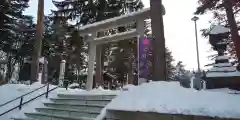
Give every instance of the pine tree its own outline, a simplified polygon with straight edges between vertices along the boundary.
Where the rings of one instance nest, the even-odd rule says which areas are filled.
[[[167,78],[167,80],[173,80],[174,75],[175,73],[174,74],[175,70],[175,66],[173,64],[174,60],[171,52],[169,49],[169,48],[166,47],[166,51],[165,49],[166,53],[165,55],[166,61],[166,69],[165,73]],[[150,67],[149,65],[150,68],[149,69],[151,72],[150,71],[151,74],[150,75],[152,76],[152,71],[153,73],[152,69],[153,71],[152,66],[152,61],[153,59],[152,52],[151,50],[149,58],[150,62]]]
[[[228,42],[231,44],[228,50],[234,57],[237,53],[238,54],[237,57],[240,57],[240,51],[235,51],[240,49],[236,47],[240,47],[240,43],[238,43],[240,38],[238,32],[238,28],[237,23],[239,23],[239,21],[236,21],[238,20],[234,18],[234,14],[239,14],[240,8],[239,10],[239,5],[238,5],[240,2],[236,0],[199,0],[199,6],[196,11],[195,14],[203,14],[207,12],[208,11],[213,12],[214,16],[213,17],[213,22],[217,22],[217,24],[221,24],[225,26],[230,28],[231,32],[231,37],[229,37]],[[206,37],[209,30],[208,29],[204,29],[203,32]],[[240,59],[240,58],[237,58],[238,62]]]
[[[28,16],[23,15],[22,13],[28,6],[28,0],[12,0],[10,1],[6,0],[2,0],[0,3],[1,8],[0,11],[0,46],[2,50],[6,53],[7,53],[8,65],[7,63],[8,68],[7,75],[7,80],[10,79],[14,67],[18,60],[22,59],[24,57],[19,57],[22,55],[23,51],[22,46],[27,43],[27,41],[31,39],[33,26],[29,25],[29,21],[31,23],[32,18]],[[23,34],[18,34],[21,33]]]

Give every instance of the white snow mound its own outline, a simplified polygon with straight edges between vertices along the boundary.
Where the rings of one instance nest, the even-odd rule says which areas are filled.
[[[226,33],[230,31],[229,29],[221,25],[215,25],[211,31],[210,30],[210,34],[217,34]]]
[[[224,93],[220,92],[202,91],[198,91],[191,89],[184,88],[180,87],[179,83],[175,82],[151,82],[149,83],[145,83],[138,87],[132,88],[131,90],[123,92],[116,98],[112,100],[112,101],[107,107],[108,110],[114,110],[133,111],[150,112],[163,113],[174,114],[195,115],[216,117],[231,118],[240,118],[240,105],[239,103],[240,99],[240,95]]]

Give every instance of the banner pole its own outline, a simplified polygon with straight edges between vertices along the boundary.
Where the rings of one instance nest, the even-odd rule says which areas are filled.
[[[138,79],[137,83],[139,86],[140,74],[139,75],[140,72],[140,63],[139,65],[140,61],[140,57],[139,48],[140,43],[139,45],[140,37],[141,37],[139,34],[137,41],[137,59],[138,57],[137,64],[137,81]]]

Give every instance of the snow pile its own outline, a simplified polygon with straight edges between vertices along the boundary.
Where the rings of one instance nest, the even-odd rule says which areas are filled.
[[[106,90],[101,87],[94,89],[90,91],[88,91],[80,89],[70,89],[67,91],[63,91],[59,94],[78,95],[117,95],[122,91],[118,90]]]
[[[213,116],[228,118],[240,118],[240,105],[239,103],[240,99],[240,95],[221,93],[222,92],[199,91],[194,90],[180,87],[179,83],[173,82],[150,82],[121,93],[117,98],[113,99],[111,103],[107,107],[108,110],[116,110],[131,111],[152,112],[172,114],[196,115],[205,116],[210,116],[215,117]]]
[[[221,72],[208,72],[206,75],[206,77],[235,77],[233,76],[237,77],[235,76],[240,76],[240,72],[238,71],[230,72],[222,71],[222,68],[219,68],[216,70],[220,71],[221,69]]]
[[[223,26],[219,25],[214,25],[212,31],[211,29],[210,34],[217,34],[226,33],[230,31],[229,29]]]
[[[228,67],[233,65],[230,63],[217,63],[219,64],[214,64],[213,67]]]
[[[68,86],[70,88],[78,88],[80,85],[77,83],[73,83]]]
[[[13,101],[12,102],[5,105],[4,106],[3,104],[9,101],[17,98],[23,95],[32,91],[34,92],[24,96],[23,98],[23,102],[25,102],[37,96],[46,92],[47,88],[46,86],[43,88],[39,89],[38,88],[45,86],[38,82],[36,82],[31,85],[19,84],[7,84],[0,86],[0,107],[0,114],[6,112],[6,111],[11,109],[19,105],[20,103],[20,99]],[[13,114],[20,111],[17,109],[14,110],[0,117],[1,120],[7,120],[11,118]],[[57,86],[54,86],[50,85],[50,89],[51,89]],[[33,105],[29,107],[37,107]],[[28,106],[29,105],[24,105],[23,108],[26,106]],[[41,96],[44,98],[45,98],[45,96]],[[38,100],[33,100],[36,101]],[[37,101],[40,102],[42,101]],[[1,106],[2,104],[3,106]]]
[[[216,60],[227,60],[231,58],[228,56],[218,56],[217,55]]]
[[[218,67],[214,67],[209,71],[218,72],[235,72],[236,71],[236,67],[232,67],[234,66],[230,67],[220,67],[222,68]]]
[[[39,83],[33,83],[32,85],[16,84],[7,84],[0,86],[0,105],[4,103],[9,101],[10,100],[14,99],[29,92],[43,86],[45,86]],[[46,90],[45,88],[44,90]]]
[[[229,60],[229,57],[224,55],[225,56],[217,56],[216,60],[218,61],[221,60],[226,60],[223,62],[217,63],[216,62],[213,66],[206,74],[206,77],[225,77],[240,76],[240,72],[238,71],[237,70],[235,66],[231,65],[228,60]]]
[[[234,90],[227,88],[221,88],[219,89],[206,89],[207,91],[218,92],[223,92],[221,93],[225,92],[223,93],[234,94],[240,94],[240,91]]]
[[[127,91],[136,87],[135,85],[129,84],[122,87],[122,89],[123,91]]]
[[[22,110],[18,111],[20,110],[17,109],[14,111],[10,113],[5,115],[5,116],[2,117],[6,119],[3,120],[10,120],[10,119],[12,120],[12,118],[22,118],[22,119],[26,118],[25,114],[23,113],[27,113],[38,112],[34,109],[37,108],[42,108],[46,107],[43,103],[51,102],[50,100],[45,98],[45,96],[43,96],[23,106]],[[49,98],[56,98],[58,93],[64,92],[69,91],[67,92],[71,92],[71,89],[66,90],[65,88],[57,88],[57,89],[49,93]]]

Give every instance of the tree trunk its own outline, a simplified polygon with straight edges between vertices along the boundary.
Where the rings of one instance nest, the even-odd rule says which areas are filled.
[[[39,67],[39,59],[41,55],[42,43],[43,31],[44,25],[43,21],[44,17],[44,0],[38,0],[38,12],[37,23],[36,38],[34,46],[34,51],[32,57],[31,74],[31,84],[33,81],[37,81],[38,77]]]
[[[165,45],[164,30],[163,19],[162,15],[164,11],[163,12],[162,0],[150,0],[150,6],[151,10],[150,11],[151,15],[151,19],[152,35],[154,39],[153,42],[153,80],[158,81],[162,80],[166,80],[166,68],[165,51]]]
[[[7,67],[6,78],[6,82],[9,82],[11,78],[12,68],[12,63],[11,65],[12,57],[13,56],[9,55],[11,53],[8,53],[8,55],[7,60],[8,58],[7,63]]]
[[[225,0],[225,3],[224,3],[226,11],[228,22],[230,26],[230,30],[232,39],[234,43],[237,56],[238,60],[238,70],[240,70],[239,63],[240,65],[240,37],[239,35],[237,26],[235,18],[233,11],[233,4],[231,0]]]

